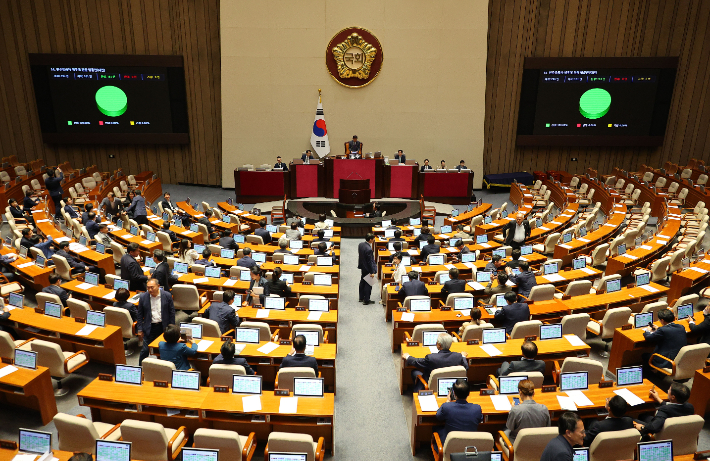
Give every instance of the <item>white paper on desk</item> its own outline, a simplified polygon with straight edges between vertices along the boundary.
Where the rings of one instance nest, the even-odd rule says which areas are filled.
[[[82,290],[87,290],[94,287],[94,285],[87,283],[84,282],[77,285],[76,288]]]
[[[615,224],[607,223],[605,224],[604,225],[604,226],[611,227],[616,227],[616,225]]]
[[[389,253],[392,255],[396,254],[395,253],[395,251],[393,250],[389,250]]]
[[[652,293],[660,291],[658,289],[652,286],[647,284],[640,287]]]
[[[568,245],[564,244],[560,244],[557,246],[559,246],[566,249],[571,249],[572,247]]]
[[[116,291],[114,290],[101,297],[104,299],[115,299],[115,297]]]
[[[587,239],[580,237],[576,240],[578,240],[585,243],[589,243],[590,241]]]
[[[363,279],[365,282],[371,286],[373,286],[374,285],[376,281],[376,277],[374,277],[368,274],[369,275],[364,276]]]
[[[586,343],[576,335],[575,334],[572,334],[568,335],[564,335],[564,336],[572,346],[586,346]]]
[[[641,245],[639,248],[646,250],[652,250],[653,248],[651,246],[645,245]]]
[[[612,391],[617,395],[621,396],[630,406],[634,406],[639,405],[644,403],[644,400],[634,394],[626,388],[617,389]]]
[[[494,406],[495,410],[500,411],[511,411],[512,407],[508,398],[507,395],[490,395],[491,400]]]
[[[592,275],[596,273],[593,269],[586,267],[579,269],[581,270],[588,274]]]
[[[245,348],[247,344],[245,343],[235,343],[235,355],[239,355]]]
[[[445,268],[450,270],[451,269],[452,269],[456,267],[452,264],[445,264],[444,266]]]
[[[689,269],[699,272],[703,274],[709,273],[708,272],[708,270],[697,267],[690,267]]]
[[[481,346],[480,346],[482,350],[488,354],[489,356],[494,357],[492,356],[502,355],[502,352],[495,347],[494,345],[490,344],[485,344]]]
[[[438,410],[439,406],[435,395],[426,395],[425,396],[419,395],[417,396],[422,412],[435,412]]]
[[[552,221],[549,223],[556,225],[561,225],[562,223],[554,221]]]
[[[407,252],[411,255],[418,255],[418,251],[415,249],[408,249]]]
[[[490,244],[488,243],[480,243],[479,245],[482,247],[486,248],[490,248]]]
[[[439,352],[438,348],[435,346],[428,346],[430,353],[431,354],[435,354]]]
[[[559,274],[557,273],[553,274],[549,274],[542,277],[544,278],[550,282],[556,282],[565,280],[565,278]]]
[[[51,222],[50,221],[50,219],[43,219],[39,220],[34,221],[37,223]]]
[[[704,259],[700,261],[702,262],[700,263],[709,264],[710,264],[710,260],[706,259]]]
[[[89,250],[90,249],[86,247],[78,244],[70,244],[69,247],[70,251],[72,251],[76,253],[81,253]]]
[[[28,267],[34,265],[34,263],[33,261],[29,261],[31,262],[24,263],[17,266],[19,268],[23,268]]]
[[[76,335],[83,336],[87,336],[91,334],[96,328],[99,328],[95,325],[84,325],[76,334]]]
[[[322,314],[322,312],[309,312],[307,319],[308,320],[316,321],[320,320],[320,318]]]
[[[541,226],[537,228],[544,231],[549,231],[550,229],[545,226]]]
[[[444,240],[448,239],[448,236],[445,234],[440,234],[436,237],[439,239]]]
[[[31,454],[17,453],[12,459],[11,461],[33,461],[37,458],[37,454]]]
[[[656,243],[662,245],[664,245],[668,243],[668,241],[666,240],[656,240]]]
[[[476,269],[476,267],[474,263],[470,262],[466,262],[464,263],[463,263],[466,267],[473,270],[474,269]]]
[[[242,398],[243,412],[253,412],[262,410],[261,399],[261,395],[254,395],[252,396],[246,396]]]
[[[63,237],[54,238],[53,240],[56,242],[60,243],[64,241],[70,241],[71,239],[65,236],[61,236]]]
[[[622,256],[632,260],[635,260],[639,258],[633,255],[627,254],[626,254],[622,255]]]
[[[580,390],[573,390],[571,391],[566,391],[567,396],[571,398],[577,406],[581,407],[593,405],[593,402]]]
[[[308,272],[311,266],[305,265],[304,265],[299,268],[300,273],[301,272]]]
[[[410,312],[406,312],[401,314],[401,321],[406,322],[413,322],[415,317],[415,314]]]
[[[476,290],[484,290],[485,288],[484,286],[477,282],[474,281],[466,283],[473,289]]]
[[[8,375],[18,370],[15,366],[9,365],[1,369],[0,370],[0,377],[3,377]]]
[[[573,411],[577,411],[577,408],[575,404],[573,399],[569,397],[558,395],[557,394],[557,398],[560,406],[562,410]]]
[[[268,354],[275,350],[275,349],[279,347],[277,343],[269,342],[264,345],[256,350],[264,354]]]
[[[182,235],[189,236],[191,233],[191,231],[183,231],[179,233]]]
[[[205,215],[201,213],[199,214],[194,215],[194,217],[199,218],[203,217]]]
[[[200,352],[203,352],[207,350],[214,342],[215,341],[211,341],[203,339],[199,341],[197,350]]]
[[[279,408],[279,413],[286,413],[293,414],[297,413],[298,397],[281,397]]]
[[[422,268],[418,266],[413,266],[412,265],[411,270],[418,272],[422,272]]]
[[[222,285],[225,286],[234,286],[237,282],[239,280],[233,279],[231,279],[227,281]]]
[[[156,243],[149,240],[142,240],[140,243],[144,245],[150,245],[154,243]]]
[[[166,412],[167,416],[173,416],[179,414],[180,414],[181,410],[179,409],[166,408]]]
[[[256,318],[268,318],[270,310],[268,309],[258,309],[256,312]]]
[[[192,283],[197,284],[208,282],[210,280],[206,277],[201,277],[203,278],[197,278],[193,279]]]

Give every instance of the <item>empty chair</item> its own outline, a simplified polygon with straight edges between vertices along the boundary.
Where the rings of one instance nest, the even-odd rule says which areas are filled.
[[[704,174],[701,174],[698,178],[696,182],[697,185],[706,185],[708,180],[708,175]]]
[[[581,295],[588,294],[592,286],[592,282],[588,280],[577,280],[570,283],[564,293],[560,292],[554,294],[554,297],[561,299],[564,295],[572,297]]]
[[[559,362],[555,360],[554,367],[553,376],[557,382],[560,373],[575,372],[580,372],[584,371],[588,373],[588,383],[592,384],[600,382],[604,376],[604,367],[602,363],[598,361],[586,358],[570,357],[566,357],[560,366]]]
[[[257,235],[247,235],[246,238],[246,242],[248,243],[260,245],[264,245],[264,242],[262,237]]]
[[[593,287],[590,291],[590,294],[594,294],[599,291],[606,290],[606,281],[621,279],[621,276],[618,274],[613,274],[611,275],[607,275],[602,277],[593,283]]]
[[[650,303],[645,305],[641,311],[641,313],[653,313],[653,319],[654,323],[657,319],[657,312],[662,309],[668,308],[668,303],[661,301]],[[634,325],[634,318],[635,317],[631,316],[628,323]]]
[[[408,340],[417,341],[421,343],[423,340],[423,334],[425,331],[428,332],[436,331],[441,332],[447,332],[442,324],[420,324],[415,326],[410,338],[408,332],[405,332],[405,336]]]
[[[648,171],[643,174],[642,179],[643,182],[650,182],[653,178],[653,173],[652,171]]]
[[[609,244],[605,243],[604,244],[598,245],[595,248],[592,252],[591,256],[586,257],[587,264],[593,267],[598,267],[606,264],[606,255],[609,248]]]
[[[684,168],[681,174],[681,179],[689,179],[692,175],[692,169],[688,168],[685,169]]]
[[[676,194],[679,187],[679,184],[676,182],[672,182],[671,184],[666,191],[669,196],[674,197]]]
[[[443,447],[438,433],[434,432],[432,438],[432,452],[436,461],[450,461],[450,457],[451,453],[463,453],[468,446],[475,446],[478,451],[492,451],[494,444],[492,433],[486,432],[452,431],[447,434]]]
[[[47,293],[40,292],[36,294],[37,307],[41,309],[45,309],[45,303],[50,302],[62,305],[62,302],[58,295]]]
[[[548,205],[550,198],[551,191],[547,190],[542,197],[542,198],[533,202],[533,207],[535,208],[540,207],[544,207]]]
[[[223,334],[220,330],[219,324],[216,321],[198,316],[192,319],[193,323],[201,324],[203,337],[221,338]],[[230,331],[223,333],[226,334],[231,333],[233,338],[233,330],[228,330]]]
[[[575,177],[572,178],[569,185],[571,189],[576,189],[579,183],[579,178],[575,176]]]
[[[144,359],[142,363],[143,375],[143,381],[162,381],[171,382],[172,378],[172,371],[176,370],[175,363],[168,361],[149,357]]]
[[[631,309],[627,307],[610,308],[606,311],[602,321],[591,319],[588,323],[587,330],[595,335],[600,337],[605,343],[605,348],[602,354],[603,357],[607,356],[609,345],[613,338],[614,330],[628,323],[628,320],[631,313]]]
[[[522,339],[528,336],[538,336],[542,322],[538,320],[530,320],[528,321],[517,322],[514,326],[511,332],[510,337],[512,339]]]
[[[176,459],[187,442],[188,436],[183,425],[176,430],[167,428],[158,423],[127,419],[121,424],[122,440],[128,442],[132,443],[131,457],[145,461],[172,461]]]
[[[424,378],[419,374],[418,379],[422,381],[425,385],[425,389],[438,389],[438,380],[441,379],[447,378],[466,377],[467,375],[466,369],[462,366],[452,366],[435,369],[431,373],[428,382],[424,383]]]
[[[673,205],[683,206],[687,197],[688,193],[688,189],[687,188],[683,188],[680,192],[676,198],[670,200],[669,203]]]
[[[673,456],[692,455],[697,449],[699,434],[704,425],[704,418],[698,415],[683,416],[668,418],[665,421],[662,429],[654,435],[655,440],[673,440]]]
[[[676,300],[670,308],[670,309],[674,314],[677,318],[678,307],[687,304],[692,304],[694,307],[699,301],[699,295],[693,293],[686,295],[682,296]]]
[[[58,413],[54,416],[53,421],[57,429],[58,435],[58,449],[63,451],[72,452],[81,452],[95,454],[95,450],[96,440],[102,439],[112,441],[116,441],[120,440],[121,436],[120,424],[115,425],[99,422],[93,422],[82,416],[76,416],[63,413]]]
[[[593,201],[593,197],[595,193],[595,189],[593,189],[589,191],[589,193],[586,198],[582,198],[578,200],[579,205],[584,207],[588,207]]]
[[[198,428],[193,435],[194,443],[194,448],[215,449],[219,450],[219,457],[220,461],[246,461],[251,459],[256,449],[257,441],[255,437],[255,433],[251,432],[248,436],[242,436],[233,431],[203,428]]]
[[[640,440],[641,435],[639,431],[633,428],[619,431],[608,431],[599,433],[589,447],[590,461],[616,461],[622,459],[633,459],[637,444]]]
[[[233,375],[238,375],[245,376],[246,372],[244,367],[239,365],[214,364],[209,367],[209,387],[220,386],[226,386],[231,388],[233,380]]]
[[[0,357],[10,358],[14,358],[14,352],[16,348],[24,350],[31,350],[31,340],[13,340],[12,336],[8,333],[0,330]]]
[[[207,298],[201,298],[196,286],[185,284],[177,284],[172,287],[171,292],[173,297],[174,305],[176,310],[193,311],[197,311],[207,302]]]
[[[276,388],[281,389],[287,389],[292,393],[294,389],[294,378],[314,378],[316,377],[314,369],[309,367],[288,367],[279,369],[276,378]]]
[[[87,303],[78,299],[72,298],[67,299],[67,306],[69,310],[71,317],[76,318],[81,318],[86,319],[87,316],[87,312],[91,310],[91,306]]]
[[[242,321],[240,325],[241,328],[257,328],[260,330],[260,334],[259,341],[278,341],[278,337],[279,329],[275,330],[272,335],[269,324],[265,322],[246,321]]]
[[[37,352],[37,365],[45,367],[49,369],[51,377],[57,381],[57,390],[54,392],[55,396],[64,396],[68,391],[62,388],[62,379],[68,376],[75,371],[89,363],[89,357],[85,351],[81,350],[75,353],[62,351],[59,345],[54,343],[42,340],[35,340],[31,342],[32,351]]]
[[[482,322],[481,324],[472,323],[466,326],[463,331],[461,335],[461,341],[466,342],[470,340],[476,339],[480,341],[482,339],[482,335],[483,329],[492,328],[494,326],[490,323],[486,323]]]
[[[527,298],[532,301],[543,301],[550,300],[554,299],[555,289],[554,285],[548,284],[544,284],[542,285],[537,285],[532,288]]]
[[[549,235],[545,240],[544,244],[537,244],[533,245],[533,250],[545,254],[550,254],[554,253],[554,249],[558,242],[562,234],[556,232]]]
[[[635,189],[632,193],[630,198],[622,201],[623,204],[632,206],[637,204],[641,193],[641,189]]]
[[[649,366],[662,373],[670,377],[677,382],[684,382],[693,377],[696,370],[704,368],[706,359],[710,353],[710,345],[706,343],[700,343],[682,347],[674,359],[672,360],[657,353],[652,354],[649,360]],[[664,368],[653,365],[652,360],[656,357],[671,363],[672,368]]]
[[[319,338],[319,343],[327,343],[328,337],[328,333],[324,333],[323,326],[318,324],[308,324],[305,323],[301,324],[293,324],[291,335],[293,339],[298,335],[300,331],[317,331]]]
[[[324,443],[324,437],[319,437],[317,443],[313,441],[313,436],[306,434],[302,434],[287,432],[270,432],[264,454],[264,459],[269,459],[269,452],[279,453],[283,452],[290,453],[306,453],[306,461],[322,461],[325,454]]]
[[[553,439],[558,436],[558,428],[555,426],[551,427],[529,428],[521,429],[518,433],[514,443],[511,443],[504,431],[498,431],[499,437],[495,447],[502,452],[506,456],[508,461],[539,461],[544,450],[548,443]]]
[[[105,322],[108,325],[112,325],[121,328],[122,337],[124,341],[124,348],[126,348],[126,343],[131,339],[136,337],[136,322],[133,322],[129,312],[127,309],[109,306],[104,308]],[[134,351],[126,349],[125,354],[127,357],[133,355]]]
[[[578,314],[570,314],[563,316],[561,323],[562,325],[562,335],[569,335],[573,334],[584,340],[586,337],[586,330],[590,317],[587,313],[580,313]]]

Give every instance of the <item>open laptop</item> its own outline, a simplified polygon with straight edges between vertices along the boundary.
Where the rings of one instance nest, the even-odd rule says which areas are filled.
[[[519,393],[518,388],[518,382],[528,379],[528,375],[517,375],[513,376],[499,376],[499,394],[504,395],[513,395]]]
[[[475,262],[476,260],[476,256],[475,252],[470,252],[472,253],[463,253],[459,256],[461,257],[461,262],[465,263],[466,262]]]
[[[562,326],[561,322],[556,324],[547,324],[540,325],[540,332],[539,336],[540,340],[558,339],[562,338]]]
[[[654,315],[652,311],[647,313],[637,313],[634,317],[634,328],[644,328],[653,322]]]
[[[88,312],[87,310],[86,324],[101,327],[105,327],[105,319],[106,313],[102,312],[90,310]]]
[[[329,274],[315,274],[314,277],[313,281],[313,285],[318,286],[332,286],[332,276]]]
[[[617,246],[617,252],[618,256],[624,255],[626,253],[627,247],[626,249],[626,244],[622,243]]]
[[[588,389],[588,372],[570,372],[566,373],[560,373],[560,391],[580,390],[584,390]]]
[[[522,257],[523,256],[532,254],[533,250],[533,246],[531,245],[524,245],[520,247],[521,253]]]
[[[282,280],[286,282],[287,284],[292,285],[294,282],[294,274],[292,273],[282,273],[280,280]]]
[[[455,248],[458,243],[458,242],[462,240],[461,238],[452,238],[450,239],[449,240],[449,247],[451,248]]]
[[[127,280],[119,279],[114,279],[113,289],[116,290],[123,288],[127,289],[128,291],[129,287],[129,283]]]
[[[586,257],[582,256],[584,257],[575,258],[573,261],[573,269],[576,270],[582,269],[587,266],[586,265]]]
[[[264,309],[281,310],[285,310],[285,298],[277,297],[272,297],[268,296],[264,298]]]
[[[663,441],[641,442],[637,444],[638,461],[673,461],[673,444],[672,440],[661,440]]]
[[[16,293],[10,293],[9,296],[9,303],[12,307],[17,308],[23,308],[24,296],[24,295]]]
[[[320,333],[316,330],[291,330],[293,331],[292,335],[295,339],[295,337],[301,335],[306,339],[306,345],[309,346],[315,347],[320,345]]]
[[[62,306],[59,304],[51,302],[45,302],[44,313],[45,315],[57,318],[62,318]]]
[[[436,330],[434,331],[424,331],[422,334],[422,346],[436,346],[438,337],[444,330]]]
[[[283,264],[286,265],[298,265],[299,263],[299,257],[296,255],[291,255],[285,254],[283,257]]]
[[[450,275],[447,273],[442,273],[439,277],[439,284],[443,285],[444,284],[448,281],[450,280]]]
[[[260,332],[259,328],[253,328],[239,327],[235,329],[235,342],[242,343],[259,344]]]
[[[262,377],[258,375],[251,376],[239,375],[233,375],[233,381],[232,392],[236,394],[243,394],[262,395]]]
[[[269,456],[267,461],[307,461],[307,454],[303,453],[269,452]]]
[[[445,234],[453,232],[452,231],[452,226],[448,225],[444,225],[446,226],[441,226],[440,231],[441,234]]]
[[[303,248],[303,241],[299,240],[290,240],[289,243],[289,248],[293,250],[295,250],[293,249],[299,250]]]
[[[682,305],[677,308],[677,319],[680,320],[693,316],[693,305],[691,302],[690,304],[686,304]]]
[[[205,269],[205,273],[204,275],[209,278],[221,278],[221,269],[218,267],[211,266],[213,267],[206,267]]]
[[[39,431],[21,428],[19,431],[18,441],[19,439],[19,452],[24,453],[43,454],[51,451],[52,434],[49,432]]]
[[[174,265],[173,271],[176,273],[183,274],[187,274],[188,270],[188,265],[187,263],[175,262]]]
[[[568,232],[564,234],[563,235],[563,243],[569,243],[573,238],[573,234],[572,232]]]
[[[438,381],[438,387],[437,391],[438,397],[447,397],[451,389],[458,379],[462,379],[467,381],[467,377],[456,377],[452,378],[440,378]]]
[[[154,268],[158,266],[152,257],[146,257],[145,260],[145,266],[150,268]]]
[[[218,461],[219,457],[219,449],[209,449],[187,448],[183,448],[181,452],[182,457],[182,461]],[[113,460],[106,460],[109,461],[115,461]]]
[[[331,256],[319,256],[315,259],[317,259],[317,266],[333,266],[333,260]]]
[[[230,249],[221,249],[220,253],[220,257],[222,258],[229,259],[234,259],[235,251],[236,250]]]
[[[558,263],[556,262],[552,262],[554,263],[547,263],[543,265],[543,271],[544,275],[548,275],[555,274],[559,272]]]
[[[431,311],[431,298],[426,298],[414,299],[410,299],[410,312],[427,312]]]
[[[324,378],[294,378],[294,387],[293,396],[308,397],[324,397]]]
[[[267,254],[263,253],[252,252],[252,259],[258,263],[262,263],[266,262],[266,255]]]
[[[484,234],[485,235],[477,235],[476,238],[476,244],[488,243],[488,236]]]
[[[193,248],[200,256],[206,247],[206,245],[198,244],[194,244]]]
[[[14,365],[18,367],[35,370],[37,369],[37,352],[31,351],[27,351],[20,349],[14,349]]]
[[[492,253],[493,256],[498,255],[502,258],[505,258],[506,256],[506,250],[504,249],[495,249],[497,250],[493,250]]]
[[[137,385],[141,385],[142,381],[142,368],[139,366],[116,365],[115,374],[115,382],[119,383]]]
[[[506,342],[506,333],[505,328],[491,328],[487,329],[482,329],[482,344],[500,344]]]
[[[573,461],[589,461],[590,457],[589,456],[589,448],[574,448],[573,451]]]
[[[329,299],[308,299],[308,310],[318,312],[329,312]]]
[[[454,300],[454,310],[469,310],[473,308],[474,304],[474,297],[455,297]]]
[[[476,282],[481,283],[479,284],[487,283],[491,281],[492,272],[484,271],[476,271]]]
[[[636,275],[636,287],[647,285],[650,283],[650,272],[643,272]]]
[[[132,446],[131,442],[113,441],[98,439],[96,441],[96,461],[131,461],[131,450]],[[184,450],[183,448],[183,460],[184,458]]]
[[[202,337],[202,324],[192,323],[185,323],[181,322],[179,326],[181,330],[185,329],[189,329],[192,333],[191,337],[194,339],[201,339]]]
[[[84,282],[96,286],[99,284],[99,274],[88,272],[87,271],[84,275]]]
[[[200,389],[200,371],[190,371],[172,370],[171,388],[176,389],[199,391]]]
[[[643,379],[642,366],[630,366],[628,367],[622,367],[616,369],[617,382],[617,386],[625,386],[643,384]]]
[[[607,280],[606,283],[606,293],[612,293],[617,292],[621,290],[621,280],[619,279],[615,279],[613,280]]]

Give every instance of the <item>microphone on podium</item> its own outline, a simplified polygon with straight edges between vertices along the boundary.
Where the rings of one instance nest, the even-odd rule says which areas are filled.
[[[358,173],[353,171],[353,172],[350,173],[346,179],[349,179],[353,174],[357,174],[360,178],[361,179],[365,179]]]

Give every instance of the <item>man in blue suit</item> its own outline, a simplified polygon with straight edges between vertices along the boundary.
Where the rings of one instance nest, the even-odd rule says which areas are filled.
[[[505,270],[508,274],[509,280],[517,286],[517,294],[528,297],[533,287],[537,285],[535,274],[529,270],[529,263],[526,261],[520,261],[519,266],[521,273],[517,275],[513,275],[512,270],[508,268]]]
[[[318,365],[316,359],[305,354],[307,343],[306,339],[304,335],[297,335],[293,340],[293,348],[291,352],[283,358],[279,369],[293,367],[312,367],[317,377],[318,375]]]
[[[424,389],[424,385],[418,377],[422,377],[425,382],[428,382],[431,372],[435,369],[454,366],[462,366],[468,371],[467,352],[451,352],[450,350],[453,340],[450,334],[443,331],[437,338],[437,345],[438,353],[429,354],[424,357],[419,359],[412,357],[407,353],[402,354],[406,366],[412,366],[416,368],[412,373],[412,378],[414,385],[414,393]]]
[[[358,246],[358,253],[359,257],[358,262],[358,267],[361,271],[361,277],[359,285],[359,301],[366,305],[374,302],[370,300],[372,285],[365,281],[365,277],[369,277],[373,282],[377,274],[377,268],[375,263],[372,245],[374,240],[374,234],[369,232],[366,236],[366,242],[361,242]]]
[[[272,238],[269,232],[266,228],[267,223],[266,219],[262,219],[258,222],[260,227],[254,231],[254,235],[259,236],[262,238],[264,244],[267,245],[272,242]]]
[[[408,273],[409,281],[402,284],[402,288],[398,292],[402,300],[409,296],[428,296],[429,292],[427,287],[425,283],[418,280],[419,273],[416,271],[411,271]]]
[[[653,326],[645,328],[644,339],[650,344],[656,345],[653,352],[668,358],[674,360],[681,348],[687,345],[687,338],[684,326],[673,322],[675,319],[674,313],[668,309],[660,309],[657,315],[662,327]],[[661,368],[670,368],[673,366],[667,361],[654,356],[652,363],[655,366]],[[643,354],[643,365],[647,367],[650,354]]]
[[[530,311],[527,303],[517,303],[517,295],[513,292],[507,292],[503,295],[508,304],[495,312],[494,318],[500,326],[506,329],[506,333],[510,334],[516,323],[530,320]]]
[[[143,346],[139,358],[139,366],[149,354],[149,344],[159,337],[170,324],[175,324],[175,310],[172,295],[166,291],[161,290],[158,280],[152,278],[147,281],[147,292],[140,295],[138,306],[137,331],[143,335]]]
[[[438,420],[444,422],[445,425],[437,430],[443,448],[448,433],[454,431],[461,431],[476,432],[479,424],[483,422],[482,410],[480,405],[467,402],[470,391],[469,383],[463,379],[458,379],[453,386],[453,395],[449,394],[448,400],[441,405],[436,414]]]
[[[126,211],[127,214],[133,212],[134,220],[139,224],[148,224],[147,213],[146,209],[145,200],[141,193],[140,189],[135,189],[135,196],[132,201],[131,205]]]

